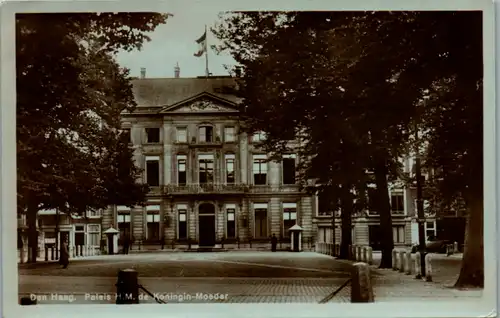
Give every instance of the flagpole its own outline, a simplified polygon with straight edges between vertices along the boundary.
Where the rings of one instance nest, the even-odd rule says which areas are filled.
[[[205,25],[205,35],[206,35],[205,39],[206,51],[205,49],[206,65],[206,78],[210,77],[209,76],[208,61],[208,38],[207,25]]]

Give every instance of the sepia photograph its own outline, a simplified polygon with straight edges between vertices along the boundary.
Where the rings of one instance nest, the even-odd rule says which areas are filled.
[[[341,316],[334,306],[364,304],[365,317],[385,314],[368,308],[382,304],[408,316],[430,316],[424,311],[447,303],[446,316],[485,315],[496,313],[496,225],[495,187],[493,5],[486,1],[469,2],[466,8],[439,7],[438,0],[434,9],[340,8],[236,8],[188,2],[153,9],[137,4],[129,12],[117,5],[86,10],[39,11],[24,5],[12,15],[12,61],[1,60],[12,67],[11,89],[1,93],[12,94],[12,117],[2,116],[2,138],[12,139],[8,166],[2,164],[12,179],[2,176],[2,188],[10,188],[9,208],[2,207],[3,228],[12,227],[6,220],[17,218],[17,231],[2,232],[3,267],[12,262],[12,274],[3,269],[3,290],[18,300],[11,310],[20,316],[62,308],[68,314],[95,304],[115,308],[151,308],[167,315],[180,305],[188,313],[194,304],[213,305],[233,317],[240,308],[223,306],[281,304],[273,315],[294,316],[295,305]],[[7,276],[14,276],[17,288],[5,290]],[[11,104],[2,102],[2,113]],[[198,307],[198,315],[209,313]]]

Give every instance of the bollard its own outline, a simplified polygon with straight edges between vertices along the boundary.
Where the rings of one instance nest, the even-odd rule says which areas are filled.
[[[139,304],[138,289],[139,288],[138,281],[138,273],[133,269],[125,269],[119,271],[118,276],[118,280],[116,284],[117,291],[116,296],[116,304]]]
[[[406,251],[402,250],[400,251],[399,252],[399,272],[403,273],[405,270],[404,266],[405,260],[405,252]]]
[[[432,282],[432,275],[431,258],[431,254],[426,254],[425,257],[425,269],[426,273],[425,274],[425,278],[426,282]]]
[[[458,253],[459,252],[458,247],[458,242],[454,242],[453,246],[454,248],[453,252],[456,253]]]
[[[363,247],[363,256],[362,261],[366,263],[368,263],[367,252],[367,247]]]
[[[422,278],[421,267],[421,256],[420,252],[416,252],[415,255],[415,275],[416,273],[415,279],[420,279]]]
[[[367,247],[368,253],[368,261],[367,261],[369,265],[372,265],[373,263],[373,254],[372,247],[368,246],[370,247]]]
[[[353,265],[351,284],[351,303],[361,303],[374,302],[374,297],[373,288],[371,284],[370,270],[369,266],[365,263],[360,262]]]
[[[362,261],[362,251],[363,247],[362,246],[358,246],[357,255],[358,256],[357,259],[358,261]]]
[[[392,254],[392,268],[393,270],[397,270],[397,250],[395,249],[393,249]]]
[[[35,299],[30,298],[32,297],[22,297],[20,300],[20,305],[24,306],[27,305],[35,305],[37,304],[37,300]]]
[[[85,246],[81,245],[80,246],[80,256],[83,256],[83,247]]]
[[[406,254],[406,260],[405,264],[406,268],[406,275],[411,275],[412,273],[412,257],[411,250],[407,250],[405,256]]]

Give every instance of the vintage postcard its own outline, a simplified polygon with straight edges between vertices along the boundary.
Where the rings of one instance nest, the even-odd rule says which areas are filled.
[[[463,317],[496,315],[496,181],[494,33],[494,3],[478,1],[372,1],[302,2],[162,1],[154,2],[108,1],[5,2],[1,8],[2,263],[3,313],[5,317],[108,315],[314,317],[348,316],[365,317]]]

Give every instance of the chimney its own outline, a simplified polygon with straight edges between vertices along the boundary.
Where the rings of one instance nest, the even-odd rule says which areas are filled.
[[[146,68],[142,67],[141,68],[141,73],[140,77],[141,79],[145,79],[146,77]]]
[[[175,78],[179,78],[180,76],[180,68],[178,63],[177,61],[176,67],[175,65],[174,72]]]

